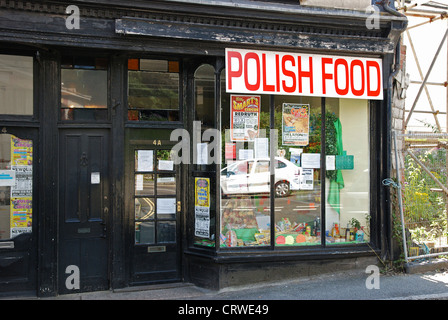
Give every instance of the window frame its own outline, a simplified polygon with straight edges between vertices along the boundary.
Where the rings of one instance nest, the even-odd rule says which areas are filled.
[[[125,90],[124,99],[125,106],[124,104],[125,113],[124,111],[125,126],[131,128],[152,128],[156,127],[173,128],[177,128],[184,123],[184,112],[183,107],[184,103],[183,99],[184,95],[184,82],[185,84],[184,76],[183,59],[179,57],[163,56],[130,55],[126,57],[126,65],[124,86]],[[178,86],[179,90],[178,97],[178,102],[179,106],[178,110],[179,116],[178,115],[179,120],[169,121],[161,121],[139,120],[128,120],[129,102],[129,72],[137,70],[129,70],[128,65],[128,61],[133,59],[162,60],[171,61],[177,61],[179,65],[179,79]]]
[[[17,115],[2,113],[0,113],[0,121],[11,122],[17,122],[18,125],[36,125],[39,119],[38,107],[38,103],[39,81],[39,64],[36,58],[36,52],[26,52],[14,50],[0,50],[0,55],[16,56],[23,57],[28,57],[32,58],[32,63],[33,71],[32,69],[33,77],[32,81],[33,85],[33,90],[32,115],[23,115],[17,114]]]
[[[64,124],[69,125],[82,123],[97,124],[103,124],[111,122],[111,103],[110,99],[111,87],[111,83],[110,79],[111,73],[111,61],[110,57],[98,55],[93,58],[96,59],[107,59],[107,66],[103,69],[80,68],[76,68],[74,62],[71,68],[67,68],[63,67],[63,63],[61,58],[58,65],[59,76],[58,89],[58,114],[57,118],[59,124]],[[62,95],[62,69],[75,70],[98,71],[106,71],[106,85],[107,89],[106,96],[106,108],[94,108],[88,110],[105,110],[106,116],[102,119],[72,119],[66,120],[62,119],[62,110],[63,110],[61,101]],[[62,57],[70,57],[74,59],[78,57],[82,58],[86,57],[85,54],[78,54],[67,54]],[[84,110],[84,108],[72,108],[75,109]]]

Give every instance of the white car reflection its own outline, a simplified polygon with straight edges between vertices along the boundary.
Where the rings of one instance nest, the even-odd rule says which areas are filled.
[[[230,164],[221,170],[221,187],[223,195],[247,194],[266,193],[270,193],[270,162],[269,158],[260,158],[256,159],[252,159],[237,161]],[[300,168],[285,158],[275,157],[275,196],[282,197],[289,195],[292,190],[299,190],[300,184]]]

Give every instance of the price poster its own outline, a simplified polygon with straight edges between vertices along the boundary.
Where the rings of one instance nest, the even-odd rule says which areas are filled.
[[[33,157],[33,149],[32,140],[25,140],[12,136],[11,137],[11,161],[13,166],[23,166],[32,165]]]
[[[195,236],[206,238],[209,238],[210,234],[210,178],[195,178]]]
[[[33,179],[32,175],[33,153],[33,140],[24,140],[11,135],[11,169],[15,174],[15,178],[10,190],[10,237],[12,238],[23,233],[28,233],[32,232],[32,193]]]
[[[11,238],[22,233],[27,232],[31,232],[32,222],[32,197],[18,197],[16,198],[11,198],[10,216],[11,230]]]
[[[231,133],[230,135],[231,141],[252,141],[258,136],[259,132],[260,111],[261,105],[261,96],[243,96],[231,95],[231,102],[230,123]]]
[[[307,146],[309,143],[309,122],[310,108],[309,104],[297,104],[283,103],[282,114],[282,145]]]

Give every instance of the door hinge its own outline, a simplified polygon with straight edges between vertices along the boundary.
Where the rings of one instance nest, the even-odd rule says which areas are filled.
[[[177,201],[177,211],[180,212],[181,210],[181,201]]]

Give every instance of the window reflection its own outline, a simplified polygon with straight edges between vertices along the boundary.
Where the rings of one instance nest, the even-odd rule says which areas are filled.
[[[0,55],[0,114],[21,115],[33,115],[33,58],[31,57],[4,55]]]
[[[179,79],[179,65],[178,61],[159,60],[151,59],[129,59],[128,64],[128,120],[161,121],[179,121]]]

